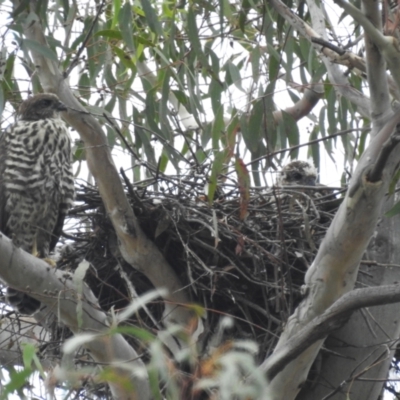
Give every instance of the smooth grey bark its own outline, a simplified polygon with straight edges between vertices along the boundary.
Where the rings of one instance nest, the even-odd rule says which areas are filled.
[[[346,399],[348,395],[353,400],[376,400],[380,396],[384,382],[387,377],[396,341],[400,333],[398,305],[386,305],[354,314],[346,326],[332,335],[326,342],[325,347],[331,352],[322,352],[321,367],[318,377],[314,377],[315,387],[303,390],[298,399],[319,399],[329,396],[334,399]],[[369,85],[371,93],[371,115],[374,134],[383,126],[391,109],[388,94],[385,58],[392,70],[398,55],[393,51],[391,39],[381,35],[381,17],[377,2],[368,0],[363,2],[363,12],[354,8],[351,4],[341,1],[336,2],[342,6],[365,28],[366,57]],[[358,287],[379,286],[400,281],[400,268],[381,265],[400,264],[400,218],[397,216],[391,219],[382,217],[375,231],[365,258],[377,261],[380,265],[362,265],[358,278]],[[393,197],[385,202],[384,211],[390,209],[393,203]],[[398,84],[397,72],[394,73],[394,81]],[[359,376],[364,380],[358,381]]]
[[[356,312],[344,327],[330,336],[324,345],[329,351],[321,352],[321,368],[314,387],[304,390],[299,396],[299,400],[319,400],[330,394],[334,400],[347,399],[348,394],[352,400],[377,400],[381,393],[384,382],[387,377],[395,346],[400,334],[400,316],[398,304],[390,304]],[[377,286],[400,282],[400,266],[394,266],[400,262],[400,216],[389,219],[383,216],[366,254],[368,259],[377,261],[380,265],[363,265],[358,276],[358,287]],[[358,381],[358,377],[372,379]],[[381,265],[387,264],[387,268]]]
[[[396,303],[400,303],[400,285],[396,284],[392,285],[378,286],[352,290],[340,298],[320,316],[312,320],[301,330],[293,335],[289,341],[269,358],[270,366],[267,372],[268,379],[273,379],[278,373],[284,369],[289,362],[293,360],[312,344],[319,340],[324,338],[338,328],[344,325],[353,312],[363,308]]]
[[[11,240],[4,235],[0,235],[0,277],[10,286],[21,291],[25,291],[45,305],[57,315],[61,321],[74,333],[86,332],[93,334],[93,338],[85,343],[85,347],[89,349],[94,359],[103,365],[112,365],[120,376],[131,380],[132,384],[136,390],[135,394],[128,390],[117,382],[109,382],[110,388],[116,400],[127,400],[139,398],[145,400],[150,398],[150,388],[148,379],[145,373],[145,366],[138,354],[120,334],[108,335],[110,324],[107,316],[100,308],[95,297],[85,284],[80,294],[77,289],[70,274],[50,267],[45,261],[41,260],[14,246]],[[79,302],[82,307],[81,319],[78,318],[77,306]]]

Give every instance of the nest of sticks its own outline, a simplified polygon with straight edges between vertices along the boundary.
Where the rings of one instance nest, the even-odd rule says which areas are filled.
[[[222,315],[231,316],[234,321],[234,332],[229,333],[234,337],[253,339],[260,344],[262,357],[273,349],[285,322],[301,299],[301,288],[306,273],[340,203],[339,196],[332,190],[316,190],[294,187],[277,189],[271,188],[251,188],[245,218],[241,218],[243,207],[240,188],[234,183],[220,182],[213,202],[209,202],[204,193],[206,182],[205,176],[193,175],[160,177],[133,184],[124,176],[126,193],[143,230],[155,243],[181,280],[183,286],[189,289],[194,303],[202,304],[207,310],[207,326],[209,332],[215,332]],[[86,279],[104,310],[123,308],[136,296],[153,289],[147,278],[127,264],[119,254],[115,232],[104,209],[100,195],[95,187],[81,184],[77,188],[77,204],[69,213],[70,220],[68,234],[69,244],[64,248],[58,267],[74,270],[83,258],[91,263]],[[135,322],[149,329],[155,329],[162,316],[163,307],[161,302],[149,305],[147,312],[142,311]]]

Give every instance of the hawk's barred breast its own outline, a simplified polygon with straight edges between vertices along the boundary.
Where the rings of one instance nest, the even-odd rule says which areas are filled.
[[[9,214],[8,228],[13,234],[15,243],[31,253],[32,237],[39,230],[44,231],[37,237],[53,232],[60,206],[67,212],[73,202],[74,194],[74,184],[71,163],[71,143],[69,134],[63,121],[59,118],[39,120],[35,122],[19,121],[6,133],[6,140],[7,154],[3,178],[6,192],[6,209]],[[37,247],[41,257],[46,257],[51,249],[41,241],[44,248]]]
[[[27,190],[26,184],[31,188],[43,186],[53,186],[59,190],[73,189],[73,181],[71,177],[71,144],[69,134],[63,121],[59,118],[53,119],[41,120],[34,123],[26,121],[19,121],[6,133],[7,157],[6,161],[5,180],[6,186],[8,190]],[[69,185],[66,186],[62,178],[67,178]],[[59,189],[59,185],[64,186]]]
[[[59,112],[68,110],[54,94],[46,93],[31,97],[20,105],[18,121],[7,129],[0,137],[0,230],[11,238],[15,245],[30,253],[35,252],[40,258],[46,258],[54,248],[61,234],[66,214],[74,199],[74,184],[72,168],[71,140],[66,125],[59,116]],[[11,304],[23,313],[34,313],[41,303],[25,293],[9,288],[7,294]]]

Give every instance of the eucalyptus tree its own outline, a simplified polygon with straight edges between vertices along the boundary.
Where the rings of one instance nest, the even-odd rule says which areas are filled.
[[[199,380],[202,387],[219,389],[220,398],[242,398],[291,399],[297,396],[313,363],[318,367],[314,385],[306,385],[299,398],[327,398],[378,399],[386,380],[399,334],[397,304],[400,292],[395,284],[399,279],[399,236],[395,186],[400,157],[397,145],[400,139],[398,104],[400,100],[399,51],[397,26],[400,15],[395,5],[368,0],[324,2],[315,1],[169,2],[135,1],[20,1],[1,2],[3,23],[0,71],[0,104],[5,128],[19,102],[31,92],[54,92],[70,108],[64,119],[80,137],[75,146],[75,163],[90,170],[117,238],[118,251],[124,262],[145,276],[163,300],[163,326],[169,328],[156,341],[147,331],[133,331],[150,343],[144,356],[128,342],[121,324],[154,294],[146,296],[120,313],[101,311],[94,296],[81,280],[89,265],[82,263],[70,280],[63,271],[49,270],[47,264],[13,248],[7,237],[0,237],[0,276],[5,283],[38,298],[75,336],[63,349],[69,355],[82,344],[105,369],[97,378],[108,383],[115,398],[148,398],[159,396],[157,381],[164,382],[167,398],[184,398],[184,380],[173,380],[174,368],[163,359],[162,342],[178,360],[186,342],[193,349],[207,332],[207,318],[193,306],[189,290],[155,244],[143,231],[124,190],[112,155],[124,149],[132,183],[159,175],[180,174],[189,167],[209,163],[206,192],[208,200],[217,197],[219,178],[229,168],[235,171],[244,199],[248,194],[248,184],[263,186],[266,172],[278,168],[288,155],[295,159],[303,146],[318,167],[324,157],[334,160],[340,150],[344,156],[342,182],[348,184],[347,192],[305,277],[302,300],[287,321],[273,350],[258,365],[247,358],[247,353],[234,353],[247,368],[242,377],[253,391],[229,391],[229,374]],[[65,365],[53,369],[49,362],[48,387],[71,378]],[[22,324],[12,342],[4,331],[3,365],[10,362],[9,350],[23,341]],[[48,329],[43,314],[20,321]],[[186,338],[177,327],[185,327]],[[32,353],[30,360],[39,362]]]

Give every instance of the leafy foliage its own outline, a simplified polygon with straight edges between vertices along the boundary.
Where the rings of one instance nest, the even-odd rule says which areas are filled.
[[[15,22],[3,36],[2,57],[4,67],[1,74],[0,106],[20,100],[20,91],[40,90],[40,83],[33,77],[32,88],[20,79],[11,78],[15,60],[24,57],[22,65],[30,77],[34,68],[26,50],[33,49],[51,60],[58,59],[81,101],[99,117],[108,133],[110,145],[129,149],[132,154],[132,167],[136,181],[144,173],[187,169],[193,162],[200,164],[206,159],[220,161],[219,153],[230,152],[223,163],[234,163],[233,153],[249,152],[241,158],[251,162],[254,183],[261,184],[259,172],[280,161],[285,153],[278,153],[276,158],[269,157],[281,150],[311,139],[326,138],[325,149],[331,157],[335,144],[325,136],[335,134],[338,126],[343,130],[357,128],[358,124],[354,107],[345,99],[338,100],[326,76],[326,69],[309,41],[299,35],[269,6],[259,1],[238,3],[218,2],[153,2],[146,0],[139,2],[122,1],[71,4],[67,1],[52,4],[48,12],[42,11],[47,8],[42,0],[33,12],[38,13],[47,29],[49,49],[22,37],[22,14],[28,3],[22,3],[12,14]],[[298,118],[285,111],[281,119],[276,116],[277,104],[298,103],[307,87],[318,82],[325,82],[325,96],[319,112],[307,115],[313,126],[308,135],[303,131],[301,137],[296,125]],[[350,131],[342,137],[347,161],[352,162],[357,137]],[[226,138],[232,131],[241,133],[245,147],[238,138],[228,145]],[[309,153],[318,165],[320,159],[318,146],[313,146]],[[360,79],[350,71],[349,81]],[[213,173],[221,173],[220,167],[214,166]],[[294,159],[298,154],[296,149],[290,155]],[[141,170],[140,165],[147,165],[149,169]],[[65,40],[58,40],[62,32]],[[8,42],[13,35],[15,42]],[[114,128],[119,127],[117,137]]]

